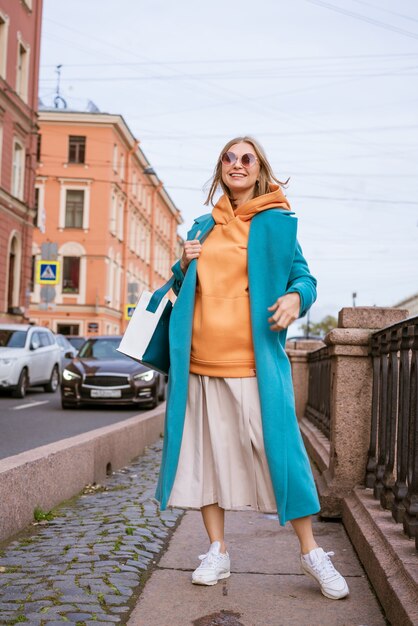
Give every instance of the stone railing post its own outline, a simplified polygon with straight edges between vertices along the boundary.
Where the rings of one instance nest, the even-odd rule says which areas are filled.
[[[372,307],[349,307],[339,310],[338,327],[327,334],[324,340],[328,348],[331,361],[330,392],[330,460],[328,469],[323,473],[318,485],[321,498],[321,514],[325,517],[336,517],[341,515],[341,500],[356,486],[364,483],[369,444],[372,407],[372,360],[370,354],[370,336],[373,331],[405,319],[408,315],[408,311],[403,309]]]
[[[308,397],[309,375],[308,354],[324,345],[323,341],[315,339],[302,339],[300,340],[290,340],[286,342],[286,351],[291,364],[293,384],[295,397],[296,413],[298,420],[302,419],[305,414]]]

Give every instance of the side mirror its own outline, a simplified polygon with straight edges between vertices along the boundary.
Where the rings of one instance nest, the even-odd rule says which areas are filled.
[[[64,356],[66,357],[64,358],[70,358],[70,359],[74,358],[75,355],[74,354],[72,351],[67,351]]]
[[[39,340],[34,339],[33,341],[32,339],[30,346],[30,350],[36,350],[40,347],[40,343]]]

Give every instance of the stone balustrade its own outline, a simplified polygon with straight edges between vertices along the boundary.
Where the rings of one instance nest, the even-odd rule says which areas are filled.
[[[302,435],[311,460],[321,503],[321,516],[325,518],[341,518],[390,621],[398,626],[411,626],[418,623],[418,566],[417,562],[418,536],[418,317],[409,317],[406,309],[370,307],[341,308],[338,318],[338,326],[326,335],[323,342],[289,341],[286,348],[292,367],[297,415]]]

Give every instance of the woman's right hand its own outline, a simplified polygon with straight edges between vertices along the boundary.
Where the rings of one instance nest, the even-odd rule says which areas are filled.
[[[189,240],[184,241],[184,247],[182,256],[180,260],[180,266],[183,273],[185,273],[189,264],[193,259],[198,258],[201,252],[201,243],[197,238],[201,233],[200,229],[196,234],[196,238],[197,239]]]

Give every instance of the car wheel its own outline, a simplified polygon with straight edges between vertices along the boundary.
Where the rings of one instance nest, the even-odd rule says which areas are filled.
[[[59,384],[60,380],[59,371],[58,365],[54,365],[49,382],[45,385],[44,384],[44,389],[46,392],[53,393],[58,389]]]
[[[78,408],[76,407],[78,406],[72,403],[66,402],[66,401],[62,399],[61,402],[61,406],[63,410],[74,408]]]
[[[16,387],[12,393],[13,397],[18,398],[25,398],[27,390],[29,386],[29,381],[27,369],[23,369],[21,373]]]

